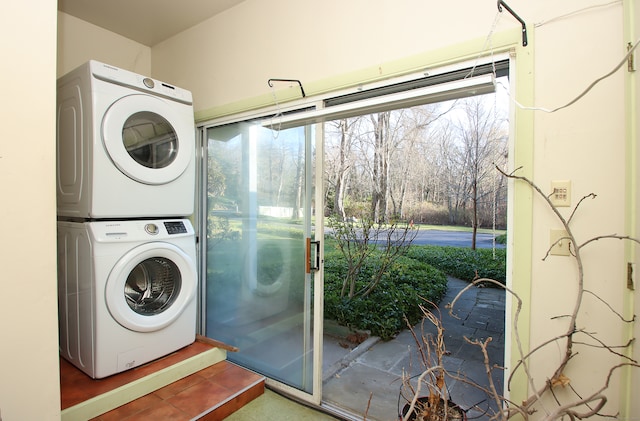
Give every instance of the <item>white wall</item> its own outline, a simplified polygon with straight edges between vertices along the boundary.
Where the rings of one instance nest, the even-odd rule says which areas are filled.
[[[56,270],[55,157],[56,0],[30,0],[4,3],[0,15],[0,77],[3,82],[0,109],[2,132],[0,139],[0,217],[3,227],[0,236],[0,264],[2,271],[0,278],[0,416],[4,421],[23,420],[55,420],[60,418],[59,372],[58,361]]]
[[[365,80],[377,71],[379,77],[393,76],[398,60],[412,56],[411,67],[427,53],[449,48],[453,55],[460,45],[474,40],[488,39],[477,53],[490,53],[494,34],[520,26],[509,14],[503,12],[494,28],[495,0],[435,2],[416,0],[341,1],[329,0],[323,2],[279,0],[248,0],[234,8],[152,48],[152,67],[155,77],[167,79],[194,91],[196,113],[213,115],[227,104],[269,94],[268,78],[299,78],[305,85],[341,88],[341,81]],[[572,180],[572,204],[593,191],[599,197],[584,204],[574,219],[575,233],[581,242],[597,234],[628,234],[624,209],[637,204],[626,202],[625,189],[629,164],[625,162],[625,74],[623,69],[601,83],[575,105],[553,114],[536,111],[518,111],[516,118],[533,120],[529,133],[518,132],[517,143],[533,138],[529,168],[524,169],[544,191],[549,190],[551,180]],[[626,43],[636,40],[623,38],[623,3],[586,0],[524,2],[514,0],[507,3],[527,22],[531,44],[523,51],[533,58],[533,69],[515,89],[531,89],[533,103],[525,104],[553,108],[572,100],[594,80],[611,70],[626,54]],[[524,315],[526,341],[534,346],[567,328],[565,318],[551,318],[572,312],[576,288],[576,263],[568,257],[554,257],[541,261],[549,245],[549,230],[559,228],[559,223],[540,198],[534,199],[532,220],[515,215],[514,226],[529,230],[529,236],[514,245],[514,250],[527,252],[532,272],[513,280],[532,312]],[[622,242],[599,242],[584,250],[587,287],[622,312],[623,303],[633,295],[625,289],[624,247]],[[620,361],[613,354],[580,347],[582,362],[565,373],[583,394],[590,387],[603,383],[609,367]],[[579,325],[599,333],[609,344],[621,344],[624,334],[620,323],[599,301],[587,296]],[[555,344],[534,359],[533,376],[539,384],[552,374],[553,362],[561,357]],[[619,377],[614,375],[609,392],[609,412],[616,413],[625,390],[621,390]],[[439,64],[427,60],[423,62],[425,68]],[[567,218],[571,210],[564,208],[561,213]]]

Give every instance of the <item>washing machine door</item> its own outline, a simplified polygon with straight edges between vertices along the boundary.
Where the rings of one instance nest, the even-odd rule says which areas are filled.
[[[195,296],[197,282],[195,264],[189,256],[173,244],[161,242],[154,242],[141,245],[131,250],[123,256],[113,268],[107,280],[105,292],[105,298],[109,312],[116,321],[125,328],[139,332],[150,332],[165,328],[177,319]]]
[[[193,158],[195,147],[195,138],[191,108],[183,104],[173,103],[148,95],[137,94],[123,97],[111,105],[104,115],[102,123],[102,137],[105,148],[114,165],[124,174],[132,179],[142,183],[156,185],[170,183],[184,173]]]

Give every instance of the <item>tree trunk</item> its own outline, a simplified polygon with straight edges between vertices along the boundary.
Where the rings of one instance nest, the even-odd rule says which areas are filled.
[[[348,141],[348,133],[347,120],[342,120],[340,123],[340,136],[339,159],[336,177],[335,196],[333,213],[341,216],[342,220],[346,220],[346,213],[344,207],[344,199],[348,174],[350,168],[349,157],[350,145]]]
[[[471,249],[476,250],[477,233],[478,223],[478,214],[477,210],[478,206],[477,185],[477,180],[474,180],[473,184],[472,201],[473,206],[472,215],[473,213],[472,220],[472,226],[473,230],[472,235],[472,242]]]
[[[389,169],[388,165],[389,153],[388,141],[389,133],[389,122],[390,112],[377,113],[377,122],[372,115],[372,119],[374,126],[374,149],[373,176],[373,186],[371,212],[371,216],[376,223],[386,222],[387,218],[386,212],[387,208],[388,182]]]
[[[305,163],[305,141],[303,140],[298,142],[298,148],[296,164],[296,179],[294,184],[295,188],[294,194],[295,200],[294,206],[292,214],[292,219],[298,219],[302,217],[300,214],[300,210],[302,206],[303,199],[302,198],[304,189],[303,189],[305,178],[305,173],[303,170]]]

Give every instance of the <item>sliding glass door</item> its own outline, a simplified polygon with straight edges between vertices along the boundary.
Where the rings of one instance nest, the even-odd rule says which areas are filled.
[[[313,221],[314,216],[314,131],[311,125],[282,130],[272,130],[253,123],[243,122],[206,129],[205,135],[207,158],[206,242],[206,304],[205,315],[206,335],[239,348],[239,352],[227,354],[229,360],[265,375],[274,385],[310,401],[319,402],[321,355],[321,317],[314,316],[314,305],[321,305],[322,294],[316,294],[316,267],[319,263],[319,244],[314,241]]]

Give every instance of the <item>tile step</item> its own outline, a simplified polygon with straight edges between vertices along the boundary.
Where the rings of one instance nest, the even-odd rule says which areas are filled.
[[[106,421],[110,420],[159,419],[185,420],[200,419],[207,420],[220,419],[229,415],[264,392],[264,377],[226,361],[226,350],[199,339],[194,344],[160,359],[132,370],[99,380],[92,379],[61,358],[61,420],[66,421],[85,420]]]

